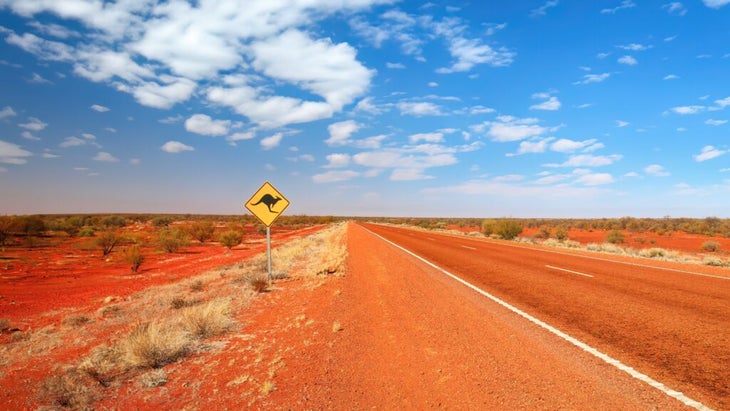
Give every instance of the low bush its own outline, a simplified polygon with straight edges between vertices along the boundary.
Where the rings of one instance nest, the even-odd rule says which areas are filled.
[[[624,237],[623,233],[617,230],[612,230],[607,236],[605,240],[607,243],[614,244],[620,244],[624,243]]]
[[[162,250],[168,253],[173,253],[188,244],[188,238],[186,233],[182,230],[178,228],[165,228],[160,231],[157,236],[157,244]]]
[[[218,299],[220,300],[214,300],[202,305],[185,308],[182,312],[182,323],[186,330],[198,338],[203,339],[223,334],[230,329],[233,324],[231,317],[231,306],[228,300]]]
[[[104,257],[110,254],[116,246],[121,241],[121,237],[116,233],[112,231],[107,231],[102,233],[96,238],[95,243],[98,246],[102,248],[102,252]]]
[[[230,250],[234,247],[242,243],[242,235],[240,232],[233,230],[223,232],[219,237],[219,240],[221,244]]]
[[[189,233],[193,238],[201,243],[203,243],[213,238],[215,230],[215,228],[211,222],[207,221],[199,222],[192,225],[189,229]]]
[[[183,357],[189,352],[191,344],[191,337],[189,332],[170,325],[153,322],[139,324],[122,342],[121,349],[125,360],[130,367],[137,368],[159,368],[167,364],[174,362]]]
[[[720,249],[720,245],[718,242],[714,241],[707,241],[703,243],[701,247],[703,251],[710,252],[715,252],[719,250]]]
[[[145,261],[145,257],[141,252],[139,246],[135,245],[127,248],[125,251],[124,257],[125,261],[131,265],[131,270],[133,273],[137,273],[141,264]]]
[[[41,389],[41,396],[43,401],[50,404],[53,407],[58,407],[76,410],[92,410],[94,401],[98,400],[99,394],[93,388],[93,381],[83,372],[75,368],[69,368],[61,373],[48,378],[43,383]]]
[[[501,219],[496,224],[494,233],[498,235],[503,239],[508,240],[512,240],[516,238],[522,231],[523,227],[522,223],[516,220],[508,219]]]

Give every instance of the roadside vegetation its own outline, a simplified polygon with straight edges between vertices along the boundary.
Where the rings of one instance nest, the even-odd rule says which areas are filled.
[[[64,364],[57,364],[53,373],[36,387],[37,400],[43,409],[96,409],[95,404],[123,385],[134,384],[149,388],[165,385],[170,377],[165,367],[185,362],[193,356],[201,356],[224,347],[219,341],[243,327],[247,317],[246,311],[254,300],[276,293],[278,289],[266,280],[267,257],[262,253],[243,262],[220,268],[171,284],[152,287],[126,298],[106,297],[103,306],[94,312],[72,311],[56,326],[24,332],[15,332],[7,343],[0,346],[0,368],[21,366],[25,361],[49,357],[56,349],[72,344],[79,357]],[[331,275],[344,274],[346,251],[346,224],[333,224],[317,233],[282,244],[273,250],[274,283],[295,277],[316,288]],[[142,264],[138,244],[124,246],[124,254],[133,271]],[[7,319],[0,322],[3,333],[13,328]],[[266,395],[273,390],[262,390],[255,395]],[[172,225],[159,227],[159,231],[172,229]],[[263,277],[265,286],[255,282]],[[272,383],[266,375],[267,380],[258,384]],[[97,341],[99,335],[109,335]]]

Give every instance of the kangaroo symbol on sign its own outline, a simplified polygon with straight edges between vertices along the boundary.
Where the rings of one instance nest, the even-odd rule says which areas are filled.
[[[281,200],[279,196],[275,197],[270,194],[265,194],[255,203],[251,203],[252,206],[254,206],[262,203],[266,205],[269,211],[269,212],[277,214],[279,213],[271,209],[277,202]]]

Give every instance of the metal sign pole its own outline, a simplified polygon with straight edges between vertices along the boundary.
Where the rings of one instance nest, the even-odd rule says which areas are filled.
[[[270,228],[268,225],[266,228],[267,239],[267,243],[268,265],[268,280],[270,284],[272,280],[272,270],[271,241]]]

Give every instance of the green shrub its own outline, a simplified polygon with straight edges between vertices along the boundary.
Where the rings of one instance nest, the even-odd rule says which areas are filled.
[[[91,227],[85,227],[80,230],[79,229],[78,236],[81,237],[93,237],[95,234],[95,232],[93,228]]]
[[[154,217],[151,221],[153,225],[154,226],[160,228],[169,226],[173,221],[173,218],[172,218],[168,216],[157,216],[159,217]]]
[[[198,222],[192,225],[189,230],[190,234],[193,238],[201,243],[203,243],[208,240],[212,239],[215,231],[215,228],[211,222],[205,221],[203,222]]]
[[[138,245],[134,245],[127,248],[125,251],[124,257],[125,261],[131,265],[131,271],[135,273],[138,272],[140,266],[145,260],[144,254],[143,256]]]
[[[719,250],[721,245],[717,242],[713,241],[707,241],[703,243],[701,247],[703,251],[711,252],[715,252]]]
[[[568,231],[566,228],[562,227],[558,227],[555,232],[555,236],[557,240],[563,241],[568,239]]]
[[[178,228],[165,228],[158,233],[157,238],[157,244],[162,250],[168,253],[172,253],[177,252],[181,248],[188,244],[187,234],[182,230]]]
[[[110,215],[102,218],[100,224],[107,229],[112,228],[120,228],[126,226],[127,222],[123,216],[117,215]]]
[[[522,223],[516,220],[510,219],[502,219],[497,222],[494,233],[498,235],[502,238],[507,240],[511,240],[516,238],[522,231],[523,227]]]
[[[224,232],[219,236],[219,240],[221,244],[230,250],[234,247],[242,243],[242,235],[239,231],[230,230],[225,232]]]
[[[623,233],[617,230],[612,230],[607,236],[605,240],[607,243],[614,244],[620,244],[624,243],[624,237]]]
[[[95,243],[98,246],[102,248],[103,255],[104,257],[110,254],[118,243],[121,241],[121,237],[111,230],[106,232],[102,233],[96,238]]]
[[[497,223],[496,220],[490,219],[486,219],[482,221],[481,226],[481,231],[484,235],[488,237],[495,233]]]

